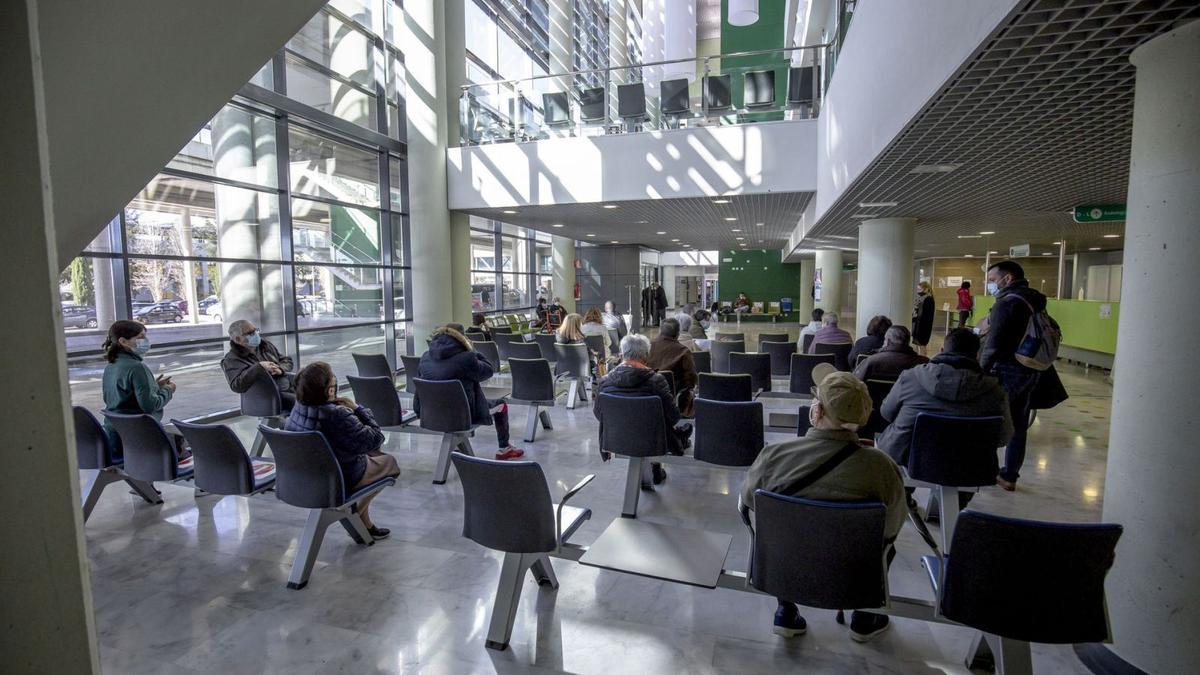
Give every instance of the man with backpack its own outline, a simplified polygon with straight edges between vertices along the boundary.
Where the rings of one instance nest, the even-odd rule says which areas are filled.
[[[1008,491],[1014,491],[1025,456],[1032,395],[1037,387],[1043,370],[1051,367],[1056,356],[1060,336],[1058,328],[1045,312],[1047,303],[1045,295],[1029,286],[1022,267],[1014,261],[1008,260],[991,264],[986,276],[988,290],[996,299],[988,315],[980,363],[983,371],[997,377],[1006,392],[1013,426],[1013,434],[1006,448],[1005,461],[997,480],[997,485]]]

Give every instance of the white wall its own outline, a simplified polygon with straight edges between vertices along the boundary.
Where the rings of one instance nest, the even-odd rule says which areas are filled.
[[[526,143],[507,143],[447,149],[450,209],[461,209],[689,197],[776,192],[812,192],[817,184],[816,166],[817,120],[801,120],[730,126],[693,128],[655,132],[552,139]]]

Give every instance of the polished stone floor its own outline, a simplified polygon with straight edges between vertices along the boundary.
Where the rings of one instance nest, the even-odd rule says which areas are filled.
[[[117,486],[110,487],[85,528],[103,670],[109,673],[392,673],[396,672],[761,673],[784,671],[826,673],[963,673],[962,659],[973,634],[967,629],[894,619],[892,630],[866,646],[854,643],[828,610],[806,610],[810,633],[787,641],[770,633],[774,600],[742,591],[695,589],[556,560],[561,589],[553,593],[527,579],[510,650],[499,653],[483,647],[499,568],[499,556],[461,537],[462,491],[455,475],[442,487],[430,484],[437,447],[436,436],[391,435],[385,449],[396,455],[405,474],[374,502],[375,522],[393,529],[391,538],[368,548],[356,546],[336,527],[330,530],[308,588],[296,592],[284,587],[306,514],[267,495],[250,498],[194,497],[190,486],[161,485],[166,504],[147,506]],[[1067,366],[1062,375],[1073,398],[1058,408],[1040,414],[1031,431],[1029,456],[1018,493],[985,489],[971,507],[1005,514],[1065,521],[1096,521],[1100,516],[1111,393],[1102,373]],[[596,422],[587,408],[570,411],[560,406],[551,412],[555,428],[524,448],[543,466],[555,498],[588,472],[598,476],[575,500],[595,512],[573,541],[590,544],[620,512],[625,462],[601,463],[596,446]],[[749,538],[735,511],[738,471],[671,466],[668,480],[655,494],[643,494],[639,514],[645,521],[726,532],[735,536],[726,567],[745,570]],[[893,594],[931,596],[918,560],[927,550],[911,528],[904,529],[889,579]],[[1034,647],[1035,668],[1040,672],[1086,672],[1067,647]],[[477,453],[495,446],[494,431],[484,428],[475,439]],[[512,406],[514,429],[523,425],[526,409]],[[252,428],[246,419],[234,424],[248,442]]]

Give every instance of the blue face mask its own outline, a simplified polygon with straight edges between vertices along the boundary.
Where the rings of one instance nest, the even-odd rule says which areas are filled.
[[[257,349],[261,344],[262,339],[260,334],[256,331],[252,333],[245,336],[246,341],[248,346],[253,349]]]
[[[1000,290],[998,284],[994,282],[987,282],[987,290],[989,294],[993,296],[997,296]]]
[[[151,348],[151,341],[147,338],[143,337],[136,340],[133,347],[133,352],[139,356],[143,356],[149,352]]]

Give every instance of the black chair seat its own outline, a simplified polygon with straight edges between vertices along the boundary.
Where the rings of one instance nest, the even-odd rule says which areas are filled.
[[[395,485],[396,478],[388,476],[375,481],[364,486],[347,495],[343,502],[337,506],[354,503],[360,499],[381,488]]]

